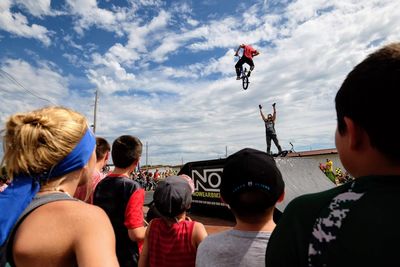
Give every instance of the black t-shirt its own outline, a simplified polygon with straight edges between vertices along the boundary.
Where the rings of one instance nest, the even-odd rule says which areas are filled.
[[[116,238],[116,252],[120,266],[122,267],[129,266],[137,266],[139,253],[138,244],[129,238],[128,229],[124,224],[125,218],[125,211],[131,196],[140,186],[138,183],[130,179],[123,177],[110,176],[101,180],[96,187],[92,203],[102,208],[108,216],[112,224]]]

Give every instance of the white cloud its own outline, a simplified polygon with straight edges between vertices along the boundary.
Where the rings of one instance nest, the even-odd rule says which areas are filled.
[[[274,13],[267,8],[248,7],[242,17],[232,14],[206,21],[200,17],[195,17],[196,11],[189,5],[182,6],[182,15],[171,9],[160,10],[165,6],[163,1],[131,1],[134,10],[119,9],[107,10],[100,9],[94,1],[71,1],[77,21],[77,26],[82,32],[93,26],[109,31],[120,31],[126,39],[120,38],[108,47],[100,47],[104,52],[91,54],[90,63],[82,67],[94,88],[99,90],[97,134],[105,137],[111,142],[120,134],[133,134],[149,144],[150,163],[177,163],[196,160],[211,159],[224,156],[226,146],[229,154],[243,147],[265,148],[264,126],[258,110],[258,104],[263,104],[265,113],[271,112],[271,104],[276,101],[278,116],[276,127],[280,143],[285,148],[290,148],[289,141],[294,144],[296,150],[334,147],[335,118],[334,97],[346,74],[363,58],[370,52],[385,43],[400,39],[400,17],[398,1],[333,1],[301,0],[289,3],[287,7]],[[64,75],[47,62],[33,66],[22,60],[8,60],[6,66],[8,71],[20,77],[37,92],[58,101],[69,93],[68,102],[93,120],[93,96],[82,96],[67,87],[72,78]],[[256,67],[251,77],[248,90],[242,90],[240,81],[235,80],[233,52],[241,42],[253,44],[262,53],[254,59]],[[6,99],[4,108],[0,107],[0,116],[16,109],[25,109],[35,104],[36,98],[31,96],[16,95],[12,92],[20,89],[2,78],[0,82],[0,96]],[[79,52],[66,51],[63,56],[77,64],[81,55],[79,48],[86,52],[87,46],[72,38],[67,39],[70,47],[75,47]],[[136,9],[141,5],[151,5],[154,16],[135,17]],[[174,65],[173,57],[179,57],[180,65]],[[187,63],[181,58],[184,53],[191,61]],[[183,15],[192,20],[182,21]],[[105,18],[98,17],[104,10]],[[272,0],[272,5],[282,2]]]
[[[49,37],[50,33],[45,27],[35,24],[29,25],[27,18],[23,14],[19,13],[12,13],[10,9],[11,9],[12,3],[10,0],[2,0],[0,3],[0,29],[1,29],[15,35],[26,38],[32,38],[37,39],[43,43],[44,45],[49,46],[51,42]]]
[[[286,24],[276,23],[281,19],[275,14],[260,16],[252,9],[252,16],[258,16],[243,26],[249,31],[240,30],[242,20],[231,17],[216,19],[189,30],[184,28],[177,32],[168,31],[163,23],[155,32],[161,37],[162,42],[149,52],[153,59],[161,63],[187,47],[195,52],[217,48],[226,48],[226,52],[220,57],[208,58],[196,63],[177,67],[163,66],[143,71],[135,79],[123,83],[113,76],[113,86],[133,90],[132,98],[104,95],[104,100],[111,105],[104,108],[102,127],[106,127],[105,133],[124,128],[136,133],[154,149],[152,158],[160,162],[176,162],[183,157],[187,160],[214,158],[224,154],[226,145],[231,152],[245,146],[265,149],[264,126],[258,111],[258,104],[263,104],[266,112],[271,112],[271,104],[277,101],[278,119],[276,127],[281,144],[286,149],[291,141],[297,150],[313,148],[333,147],[335,123],[334,96],[347,72],[371,50],[367,45],[377,40],[385,41],[399,39],[399,29],[396,23],[399,15],[393,11],[397,4],[389,3],[380,7],[373,5],[355,9],[348,6],[331,8],[328,2],[317,1],[312,3],[302,2],[288,8],[284,15],[289,19]],[[263,52],[255,60],[256,67],[248,90],[243,91],[239,82],[235,80],[233,51],[240,42],[259,44],[255,46]],[[129,44],[139,41],[145,47],[156,39],[148,39],[152,34],[146,24],[138,31],[139,39],[130,38]],[[116,61],[123,62],[122,57],[116,56],[126,54],[128,58],[132,58],[121,43],[114,55]],[[208,75],[222,73],[223,77],[216,80],[209,80]],[[119,120],[112,120],[110,113],[122,114]],[[134,117],[130,123],[131,113],[124,114],[124,110],[135,110]],[[265,41],[271,42],[273,47],[260,45]],[[146,90],[147,96],[140,95],[140,89]],[[328,7],[325,14],[316,11]],[[305,14],[298,14],[297,10],[304,10]],[[97,84],[109,84],[105,81]]]
[[[129,1],[133,4],[139,4],[141,6],[156,6],[154,7],[161,6],[163,2],[164,1],[159,0],[131,0]]]
[[[91,26],[95,26],[104,29],[108,31],[114,32],[119,35],[123,35],[120,22],[124,22],[126,18],[130,16],[135,10],[129,10],[125,8],[116,9],[115,12],[106,9],[98,8],[96,0],[67,0],[66,2],[70,8],[72,14],[79,18],[74,22],[75,26],[74,28],[77,33],[83,35],[84,31],[90,28]]]
[[[24,7],[28,12],[34,16],[38,17],[60,14],[60,12],[56,12],[51,10],[51,0],[16,0],[15,2],[20,5]]]
[[[136,51],[134,49],[130,49],[118,43],[117,43],[112,47],[110,48],[108,52],[105,56],[106,58],[115,59],[116,61],[125,63],[129,65],[140,58],[140,54]]]

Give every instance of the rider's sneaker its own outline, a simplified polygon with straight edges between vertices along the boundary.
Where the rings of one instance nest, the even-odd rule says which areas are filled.
[[[249,71],[247,75],[249,78],[251,74],[251,71]]]
[[[236,80],[240,80],[241,79],[240,76],[237,76]]]

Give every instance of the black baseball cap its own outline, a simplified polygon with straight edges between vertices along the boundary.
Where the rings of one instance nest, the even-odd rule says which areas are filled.
[[[284,183],[281,172],[279,170],[273,157],[262,151],[250,148],[245,148],[235,153],[228,157],[224,166],[221,182],[220,192],[223,199],[227,204],[231,204],[233,201],[238,199],[237,197],[240,193],[245,192],[260,191],[266,194],[266,201],[271,202],[271,205],[274,205],[282,194],[284,190]]]
[[[170,176],[165,179],[159,182],[153,196],[154,201],[156,209],[164,216],[169,218],[173,218],[190,208],[192,200],[192,190],[188,182],[183,178],[179,176]]]

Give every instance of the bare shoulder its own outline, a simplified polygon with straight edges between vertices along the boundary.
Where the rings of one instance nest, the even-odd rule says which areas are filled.
[[[75,257],[75,245],[78,241],[93,240],[92,236],[104,236],[108,237],[112,232],[112,227],[105,212],[95,206],[87,204],[83,202],[67,200],[61,200],[46,204],[36,209],[30,214],[25,219],[18,228],[14,241],[13,248],[14,255],[18,257],[22,262],[32,258],[33,254],[36,260],[28,266],[43,266],[42,259],[47,259],[58,263],[53,266],[65,266],[58,261],[62,260],[58,255],[65,255],[71,259]]]
[[[195,222],[194,225],[192,235],[192,244],[197,248],[200,243],[200,242],[206,238],[208,234],[203,224],[199,222]]]
[[[205,227],[203,223],[196,221],[195,221],[194,225],[194,229],[199,230],[205,229]]]
[[[80,201],[69,201],[69,203],[54,203],[55,205],[59,204],[59,207],[55,206],[56,207],[48,207],[52,209],[57,210],[59,217],[68,217],[68,222],[60,222],[63,223],[71,223],[75,222],[76,226],[83,230],[83,228],[87,230],[87,227],[94,228],[104,225],[111,224],[107,215],[100,207],[93,205]]]
[[[57,214],[73,216],[80,216],[85,217],[98,216],[100,217],[107,216],[103,210],[97,206],[93,205],[80,201],[67,201],[58,201],[47,204],[38,209],[43,209],[43,212],[49,212]]]
[[[52,228],[59,229],[63,229],[63,232],[68,232],[77,233],[79,229],[86,228],[85,226],[90,226],[95,227],[95,225],[109,222],[108,218],[104,211],[100,208],[80,201],[63,200],[49,203],[42,206],[33,211],[22,224],[29,224],[29,228],[40,228],[44,225],[47,225]],[[93,225],[93,221],[98,222]]]

